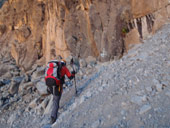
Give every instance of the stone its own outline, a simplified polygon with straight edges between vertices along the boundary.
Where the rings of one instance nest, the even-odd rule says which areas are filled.
[[[30,82],[22,84],[19,86],[19,91],[28,90],[26,89],[34,85],[34,83],[33,82]]]
[[[40,106],[36,108],[36,111],[37,115],[41,115],[42,117],[44,110],[41,106]]]
[[[160,92],[162,91],[162,85],[158,80],[154,79],[153,81],[157,91]]]
[[[11,82],[10,89],[9,90],[10,94],[14,95],[14,94],[18,92],[19,88],[19,86],[21,82],[23,79],[23,77],[14,77]]]
[[[15,77],[19,76],[21,74],[19,72],[15,71],[16,72],[11,72],[12,76]]]
[[[39,69],[38,67],[34,73],[33,72],[32,78],[33,80],[38,79],[44,77],[45,73],[45,67],[39,67]]]
[[[31,108],[29,107],[28,106],[25,110],[25,112],[30,112]]]
[[[47,87],[45,83],[45,81],[40,81],[35,85],[40,95],[43,95],[48,94],[47,91]]]
[[[6,84],[4,85],[10,84],[11,80],[7,79],[3,79],[2,82],[2,83]]]
[[[14,81],[18,83],[22,83],[20,82],[25,78],[23,77],[17,76],[19,77],[14,77],[13,80]]]
[[[86,59],[87,64],[91,66],[93,66],[97,64],[97,62],[96,58],[92,57],[93,56],[88,56]]]
[[[51,114],[52,109],[52,105],[53,101],[52,103],[53,98],[52,94],[50,97],[50,101],[49,101],[47,106],[44,112],[44,116],[45,115]]]
[[[10,86],[9,93],[13,95],[18,92],[19,87],[19,83],[15,82],[17,81],[12,81]]]
[[[6,79],[11,79],[12,78],[12,74],[10,72],[6,72],[5,75],[4,73],[2,77]]]
[[[84,59],[80,59],[79,64],[80,62],[80,67],[83,68],[87,67],[87,63]]]
[[[144,105],[140,108],[139,113],[141,115],[145,113],[151,109],[152,107],[149,105]]]
[[[37,98],[33,100],[28,106],[33,109],[37,107],[38,105],[38,100],[40,99]]]
[[[152,87],[146,87],[146,89],[148,92],[152,92]]]
[[[49,102],[49,99],[47,98],[45,98],[41,104],[40,104],[43,109],[44,109],[44,111],[47,106]]]
[[[126,50],[128,50],[132,48],[133,46],[133,45],[141,43],[140,38],[140,36],[137,29],[135,27],[134,29],[130,31],[130,32],[126,34],[125,40],[125,44]]]
[[[160,92],[162,91],[162,85],[160,84],[156,84],[156,89],[159,93]]]
[[[141,105],[144,101],[148,100],[147,99],[145,95],[143,96],[134,96],[131,98],[131,102],[136,104]]]
[[[43,102],[38,105],[35,109],[37,113],[37,114],[42,115],[45,111],[49,102],[49,98],[47,98],[43,100]],[[50,109],[50,111],[51,111],[51,110]]]
[[[168,91],[164,94],[169,97],[170,97],[170,91]]]
[[[167,10],[164,6],[164,8],[162,8],[158,11],[154,13],[154,15],[156,18],[154,21],[154,23],[153,30],[152,30],[154,34],[158,29],[159,29],[167,22],[168,18],[168,15]]]

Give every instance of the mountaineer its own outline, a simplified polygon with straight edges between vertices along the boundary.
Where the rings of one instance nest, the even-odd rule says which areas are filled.
[[[58,61],[60,60],[53,60],[49,62],[48,63],[46,69],[45,76],[45,80],[47,87],[47,91],[51,94],[53,95],[53,101],[52,106],[51,119],[50,123],[52,124],[56,121],[59,107],[59,104],[63,89],[63,85],[65,81],[65,74],[70,80],[74,78],[76,73],[74,70],[70,73],[70,72],[66,66],[66,61],[64,60]]]

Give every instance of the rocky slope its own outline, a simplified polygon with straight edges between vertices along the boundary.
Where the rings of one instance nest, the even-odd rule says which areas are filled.
[[[81,128],[79,127],[87,128],[91,127],[92,128],[135,128],[139,127],[150,128],[150,127],[161,128],[170,126],[169,115],[170,110],[169,106],[170,102],[169,98],[170,96],[170,47],[170,25],[167,24],[151,38],[144,40],[144,44],[138,44],[119,60],[109,62],[100,64],[99,62],[94,68],[95,60],[91,58],[87,67],[85,61],[81,60],[81,68],[79,72],[79,76],[77,80],[79,92],[77,98],[74,93],[74,87],[68,82],[68,86],[64,91],[61,101],[61,107],[59,111],[60,115],[56,123],[51,127],[56,128]],[[50,96],[42,96],[46,93],[43,79],[44,67],[40,67],[34,66],[34,68],[25,74],[15,65],[15,61],[6,60],[1,60],[6,66],[10,68],[10,73],[5,74],[1,74],[1,85],[0,89],[1,93],[0,122],[1,127],[5,128],[9,127],[14,128],[18,127],[19,128],[25,127],[26,128],[36,128],[41,127],[49,121],[50,103],[51,105]],[[13,78],[9,80],[10,76]]]
[[[140,0],[103,0],[7,0],[0,0],[0,127],[5,128],[9,127],[14,128],[30,127],[35,128],[41,127],[49,121],[49,116],[52,97],[47,95],[44,79],[45,64],[49,61],[52,56],[61,54],[69,63],[71,55],[76,56],[75,59],[77,70],[79,69],[77,80],[79,93],[77,97],[75,96],[73,83],[67,80],[61,103],[60,115],[58,120],[52,127],[70,128],[85,127],[103,127],[101,128],[120,127],[170,127],[169,117],[169,105],[170,87],[169,89],[170,77],[170,59],[169,55],[170,51],[169,41],[170,33],[170,25],[166,25],[157,33],[158,30],[169,21],[170,15],[170,0]],[[109,60],[113,61],[102,63],[100,62]],[[137,45],[133,48],[134,44],[139,44]],[[124,55],[120,60],[117,60]]]
[[[138,127],[150,128],[152,127],[157,128],[170,127],[170,114],[169,116],[170,108],[169,106],[170,102],[170,53],[170,25],[166,25],[163,29],[156,34],[151,38],[144,41],[144,44],[135,46],[129,53],[119,60],[111,62],[111,64],[106,64],[99,67],[98,74],[95,74],[97,78],[91,82],[78,98],[68,107],[66,111],[62,113],[57,121],[53,126],[53,128],[61,127],[72,128],[79,127],[104,128],[140,128]]]

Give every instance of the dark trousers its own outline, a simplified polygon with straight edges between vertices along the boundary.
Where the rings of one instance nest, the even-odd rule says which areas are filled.
[[[56,87],[54,88],[50,88],[50,91],[53,96],[53,100],[52,107],[51,117],[54,117],[52,118],[57,119],[58,112],[60,99],[61,99],[61,92],[58,92],[58,88]],[[54,89],[55,89],[55,90],[54,91]]]

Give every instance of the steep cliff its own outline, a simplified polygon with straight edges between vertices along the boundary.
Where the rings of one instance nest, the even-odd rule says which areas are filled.
[[[158,29],[164,24],[165,24],[170,16],[170,9],[168,0],[154,0],[150,1],[144,0],[140,1],[136,0],[95,0],[38,0],[9,0],[7,1],[3,1],[4,3],[0,11],[0,57],[11,55],[13,56],[19,66],[26,70],[30,69],[33,64],[38,60],[42,63],[49,61],[52,55],[61,55],[65,58],[71,55],[83,58],[89,56],[93,56],[101,61],[105,61],[116,58],[115,56],[121,57],[124,52],[130,48],[131,44],[140,43],[142,39],[147,37]]]
[[[170,14],[170,1],[166,0],[153,0],[149,1],[145,0],[141,0],[140,2],[136,0],[131,0],[131,11],[132,15],[131,19],[127,22],[126,27],[128,31],[125,38],[125,45],[126,49],[128,49],[134,44],[143,42],[141,40],[141,39],[145,39],[149,36],[153,34],[159,29],[167,22],[169,22]]]
[[[0,11],[0,32],[1,38],[0,36],[1,52],[1,56],[7,55],[10,53],[16,61],[18,65],[23,67],[26,70],[30,68],[36,60],[42,57],[42,39],[43,29],[45,17],[45,12],[44,14],[45,7],[43,3],[41,2],[29,0],[30,1],[24,0],[23,1],[17,0],[8,0],[10,1],[6,1]]]

